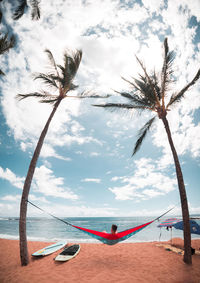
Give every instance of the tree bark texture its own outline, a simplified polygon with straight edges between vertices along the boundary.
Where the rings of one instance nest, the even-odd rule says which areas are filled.
[[[171,132],[169,126],[168,121],[165,116],[164,118],[163,116],[162,120],[164,124],[167,133],[168,139],[170,145],[174,160],[175,165],[179,191],[180,195],[182,211],[182,214],[184,226],[184,259],[183,257],[184,262],[188,264],[192,264],[191,247],[191,234],[190,230],[189,213],[187,198],[184,182],[181,168],[177,153],[172,139]]]
[[[23,266],[28,265],[29,261],[28,249],[27,244],[26,226],[27,206],[27,202],[31,184],[34,173],[36,166],[41,150],[43,143],[49,127],[51,121],[61,101],[60,99],[54,106],[54,107],[51,113],[41,134],[36,147],[32,158],[29,167],[26,178],[24,183],[20,207],[20,214],[19,229],[20,251],[21,265]]]

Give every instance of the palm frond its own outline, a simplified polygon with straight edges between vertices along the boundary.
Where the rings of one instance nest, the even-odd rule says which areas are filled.
[[[124,92],[114,91],[119,94],[123,97],[127,99],[131,102],[133,101],[134,97],[131,93],[125,92]]]
[[[15,97],[20,101],[27,98],[33,97],[39,99],[39,102],[42,103],[47,103],[54,104],[59,98],[59,96],[53,95],[52,95],[49,93],[45,91],[41,91],[40,93],[38,92],[31,93],[25,94],[19,94]]]
[[[141,95],[141,92],[134,93],[132,92],[129,93],[125,92],[118,92],[121,96],[129,100],[130,104],[133,106],[142,107],[146,107],[153,108],[154,104],[152,104],[150,100],[145,97]]]
[[[66,58],[65,60],[65,64],[64,68],[62,65],[57,65],[57,66],[60,70],[61,75],[59,77],[59,83],[61,84],[62,88],[69,87],[70,83],[70,74],[68,68],[68,66],[66,62]]]
[[[26,8],[28,7],[27,2],[26,0],[18,0],[19,3],[14,12],[13,17],[14,20],[17,20],[23,16]]]
[[[7,52],[11,49],[9,48],[13,48],[15,46],[16,40],[14,35],[11,36],[9,40],[8,35],[9,34],[7,34],[3,35],[0,39],[0,54],[2,54]]]
[[[106,99],[104,98],[108,98],[112,95],[107,94],[109,95],[98,95],[90,91],[84,91],[77,96],[75,97],[83,99],[86,98],[99,98],[97,99],[101,98]]]
[[[158,77],[155,72],[155,70],[152,76],[153,83],[156,93],[160,102],[161,99],[161,89],[159,85]],[[152,102],[154,99],[153,95],[151,92]]]
[[[133,151],[132,156],[136,154],[136,153],[140,148],[143,141],[146,136],[147,133],[150,129],[156,117],[155,115],[154,117],[147,122],[139,131],[138,136],[138,138],[135,144],[134,150]]]
[[[40,18],[40,9],[39,5],[40,1],[36,0],[33,0],[30,2],[32,10],[31,11],[31,16],[32,20],[39,20]]]
[[[133,104],[117,103],[107,103],[105,104],[92,104],[92,106],[98,107],[107,108],[112,112],[122,110],[122,111],[127,110],[137,109],[138,110],[144,110],[149,109],[150,111],[150,108],[142,106],[132,105]]]
[[[138,93],[139,93],[141,97],[141,101],[146,104],[153,106],[155,105],[157,100],[155,98],[154,91],[153,93],[152,88],[151,86],[145,77],[144,77],[140,75],[141,80],[135,79],[135,83],[137,87]],[[154,82],[152,80],[152,86],[156,89]]]
[[[49,74],[40,73],[36,74],[35,75],[34,80],[39,79],[40,79],[47,85],[51,87],[56,87],[54,88],[58,89],[58,85],[56,84],[56,80],[59,81],[57,80],[61,79],[53,74]]]
[[[77,50],[75,53],[70,56],[66,53],[64,55],[65,68],[68,74],[70,82],[74,78],[78,70],[82,57],[82,52],[81,50]]]
[[[59,77],[59,75],[56,63],[54,57],[52,53],[49,49],[45,49],[45,51],[47,54],[48,58],[56,73],[57,77]]]
[[[5,74],[0,68],[0,76],[4,76]]]
[[[186,85],[178,94],[173,94],[170,99],[169,103],[168,103],[166,108],[167,108],[172,105],[176,104],[176,103],[181,101],[181,100],[184,96],[185,92],[193,85],[195,84],[200,77],[200,68],[197,73],[191,82]]]
[[[3,14],[2,13],[1,8],[0,10],[0,22],[1,24]]]
[[[159,98],[156,92],[154,85],[154,83],[153,83],[151,78],[148,74],[145,67],[140,59],[136,56],[136,58],[144,72],[145,76],[145,79],[148,83],[149,87],[150,87],[155,99],[156,103],[156,104],[160,105]]]
[[[175,56],[173,51],[169,52],[169,50],[167,38],[165,38],[164,43],[164,57],[162,70],[161,75],[161,89],[162,103],[164,106],[164,99],[165,93],[167,89],[168,84],[171,82],[171,78],[170,78],[172,73],[173,73],[172,67]]]
[[[18,94],[17,93],[16,98],[20,101],[27,98],[33,97],[40,98],[38,99],[43,98],[46,96],[46,95],[42,93],[36,92],[32,92],[34,93],[22,94]]]
[[[131,82],[131,81],[124,78],[121,79],[124,79],[126,81],[134,88],[135,92],[128,93],[124,92],[119,92],[122,96],[128,98],[130,101],[131,99],[133,104],[144,106],[148,106],[152,108],[154,107],[157,101],[155,98],[155,95],[152,89],[146,76],[139,75],[139,79],[137,79],[133,78],[134,82]],[[160,89],[158,85],[157,78],[155,74],[155,72],[151,77],[153,87],[155,88],[156,94],[158,98],[159,100],[160,98]]]
[[[60,98],[57,96],[57,97],[50,99],[45,99],[38,101],[41,103],[55,104]]]
[[[79,67],[80,63],[82,59],[82,50],[77,50],[77,51],[74,55],[75,70],[75,75]]]

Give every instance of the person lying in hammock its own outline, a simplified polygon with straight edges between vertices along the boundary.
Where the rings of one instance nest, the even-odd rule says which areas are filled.
[[[117,225],[113,224],[112,223],[111,230],[111,234],[117,234],[117,227],[118,229]]]
[[[112,224],[111,228],[111,232],[110,233],[114,235],[115,234],[117,234],[117,227],[118,229],[117,225],[113,224]],[[104,231],[102,232],[106,233],[108,232]]]

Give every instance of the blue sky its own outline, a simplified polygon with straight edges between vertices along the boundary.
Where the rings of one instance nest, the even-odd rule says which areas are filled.
[[[47,48],[51,50],[58,64],[62,64],[62,57],[65,49],[83,49],[83,58],[75,82],[80,86],[78,92],[90,90],[98,94],[115,94],[113,90],[128,90],[129,86],[120,77],[128,78],[136,77],[141,70],[135,59],[135,54],[142,59],[148,70],[161,71],[164,38],[168,37],[169,49],[175,51],[176,57],[174,66],[176,81],[169,91],[169,96],[172,92],[182,89],[194,76],[199,68],[200,56],[200,4],[198,0],[189,1],[185,0],[153,1],[143,0],[139,1],[99,0],[91,1],[67,0],[50,1],[41,1],[41,20],[32,22],[28,11],[19,21],[13,21],[11,15],[11,6],[7,0],[2,2],[3,15],[8,25],[17,36],[17,46],[6,55],[1,56],[1,68],[7,75],[1,80],[0,129],[0,216],[18,216],[23,183],[35,145],[51,110],[51,106],[42,104],[30,99],[19,102],[15,100],[16,93],[27,93],[43,89],[44,85],[32,79],[32,74],[36,72],[46,72],[48,68],[48,61],[44,51]],[[162,122],[158,120],[137,154],[132,158],[132,150],[137,137],[137,132],[150,117],[148,112],[141,116],[134,113],[110,113],[103,109],[91,106],[92,103],[102,102],[102,100],[89,100],[65,99],[58,110],[48,132],[35,173],[29,197],[31,201],[58,216],[123,216],[158,215],[179,202],[179,195],[174,166],[165,131]],[[200,84],[199,82],[185,94],[185,99],[167,115],[176,148],[179,155],[184,177],[191,214],[200,214],[199,170],[200,164],[200,101],[199,96]],[[28,216],[44,216],[34,208],[28,207]],[[1,32],[6,32],[5,20],[1,26]],[[181,213],[179,204],[173,213]],[[107,101],[117,101],[119,97],[112,97]]]

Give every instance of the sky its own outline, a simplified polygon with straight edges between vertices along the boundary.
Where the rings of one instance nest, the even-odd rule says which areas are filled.
[[[47,47],[53,54],[57,63],[62,64],[64,50],[83,50],[83,57],[75,81],[79,86],[75,95],[87,90],[100,95],[113,94],[109,99],[89,99],[79,100],[75,98],[64,99],[58,109],[48,131],[35,172],[29,196],[29,200],[58,217],[85,216],[158,216],[171,207],[176,206],[172,214],[181,214],[179,193],[173,160],[163,123],[158,119],[136,155],[131,157],[138,131],[151,117],[151,113],[146,112],[141,115],[136,113],[110,112],[102,108],[96,108],[91,104],[119,101],[115,91],[131,90],[122,77],[130,79],[141,73],[141,68],[136,61],[135,54],[142,60],[148,71],[154,70],[159,73],[162,66],[164,37],[167,37],[170,50],[174,50],[175,56],[173,68],[175,81],[169,90],[169,95],[182,89],[195,75],[199,69],[200,55],[200,0],[166,0],[162,1],[134,0],[58,0],[40,1],[41,17],[39,21],[31,21],[30,8],[17,22],[12,19],[12,1],[2,1],[3,20],[0,29],[1,33],[15,34],[17,39],[16,47],[0,57],[1,68],[6,74],[0,81],[0,217],[19,216],[19,208],[23,185],[31,158],[38,139],[52,109],[50,105],[39,104],[37,100],[29,99],[20,102],[16,100],[16,94],[32,92],[46,88],[41,82],[32,80],[35,72],[47,72],[49,67],[48,60],[44,51]],[[185,95],[184,99],[171,110],[167,115],[176,149],[179,156],[186,188],[190,214],[200,214],[200,192],[199,188],[200,170],[200,79]],[[28,216],[46,216],[37,209],[28,205]]]

